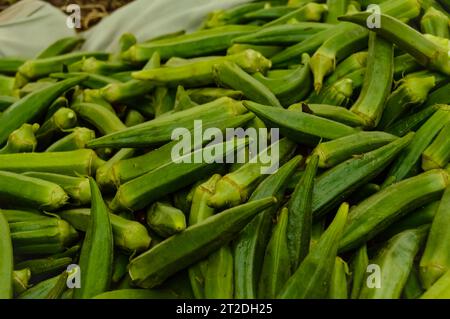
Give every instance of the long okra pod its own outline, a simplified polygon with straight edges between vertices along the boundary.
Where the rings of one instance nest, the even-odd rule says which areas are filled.
[[[352,281],[350,297],[352,299],[359,299],[360,292],[364,284],[364,280],[366,276],[367,271],[367,267],[369,264],[369,260],[367,250],[367,245],[363,245],[357,250],[351,260],[350,267],[352,274]]]
[[[348,295],[347,278],[349,274],[349,269],[347,264],[341,257],[336,257],[333,272],[331,277],[328,295],[328,298],[333,299],[347,299]]]
[[[442,12],[432,7],[427,9],[420,22],[422,33],[430,34],[444,38],[449,38],[449,18]]]
[[[264,255],[269,238],[270,228],[272,224],[272,218],[276,210],[276,206],[267,209],[257,216],[253,218],[241,232],[235,241],[234,257],[235,267],[235,297],[240,299],[257,298],[257,285],[260,275]],[[301,156],[296,156],[283,166],[274,174],[262,181],[250,197],[249,201],[254,201],[269,196],[282,196],[286,187],[288,186],[289,178],[297,168],[302,158]]]
[[[250,219],[258,213],[274,204],[275,198],[267,198],[238,206],[230,209],[207,219],[203,222],[188,228],[183,232],[172,237],[166,240],[147,252],[132,260],[129,267],[129,272],[132,279],[138,286],[146,288],[151,288],[163,282],[169,277],[178,271],[200,260],[207,255],[228,242],[247,224]],[[178,248],[183,246],[183,250]]]
[[[316,177],[319,159],[318,156],[312,156],[308,164],[302,177],[296,187],[289,202],[289,215],[286,230],[286,236],[290,266],[292,273],[295,271],[309,252],[311,235],[312,222],[313,218],[312,213],[312,203],[315,177]]]
[[[80,258],[81,282],[81,288],[75,290],[74,294],[74,298],[90,298],[95,296],[108,290],[110,283],[112,271],[113,251],[113,238],[109,212],[103,200],[99,189],[94,180],[90,178],[90,183],[92,198],[91,216],[84,241],[82,246]]]
[[[442,106],[437,104],[427,107],[416,113],[414,113],[397,121],[386,129],[386,132],[398,136],[403,136],[412,131],[416,131],[418,126],[420,127],[425,122]]]
[[[365,78],[361,93],[358,99],[350,110],[365,120],[366,126],[371,127],[376,127],[381,118],[386,100],[391,90],[393,79],[393,64],[394,52],[393,45],[372,32],[369,36],[369,50],[367,64],[367,70],[365,74]]]
[[[277,297],[285,299],[300,299],[325,298],[328,293],[329,285],[333,270],[339,244],[347,218],[349,207],[348,203],[343,203],[339,209],[332,223],[331,224],[295,272],[290,278]]]
[[[5,217],[0,213],[0,265],[0,299],[8,299],[12,298],[13,294],[13,256],[12,243],[11,239],[9,226],[7,221]]]
[[[450,187],[448,187],[441,200],[436,214],[433,220],[423,255],[420,261],[420,275],[422,283],[426,289],[430,288],[446,271],[450,269],[450,255],[448,252],[448,231],[447,226],[450,221]]]
[[[433,201],[440,197],[449,184],[449,173],[444,170],[431,170],[388,187],[365,200],[352,209],[349,215],[349,219],[340,244],[340,251],[348,251],[366,242],[385,229],[391,224],[416,208]]]
[[[354,127],[360,127],[364,125],[364,120],[354,113],[343,107],[325,104],[307,104],[303,104],[298,108],[302,110],[302,112],[306,105],[306,111],[311,111],[315,115],[321,117]],[[295,106],[292,106],[288,109],[295,109]]]
[[[450,120],[444,127],[438,135],[434,141],[422,154],[422,168],[425,170],[436,168],[443,168],[449,163],[450,159]]]

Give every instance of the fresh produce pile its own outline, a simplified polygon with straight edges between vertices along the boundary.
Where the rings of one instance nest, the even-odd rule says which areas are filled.
[[[383,298],[450,298],[450,106],[449,9],[447,1],[419,0],[366,1],[330,0],[325,3],[290,1],[258,1],[210,14],[200,30],[191,34],[175,33],[140,43],[130,34],[122,35],[120,54],[76,51],[83,39],[69,38],[58,41],[31,61],[13,57],[0,60],[0,298]],[[253,139],[238,137],[214,143],[193,124],[200,119],[204,130],[238,128],[272,132]],[[172,140],[172,133],[180,127],[198,137],[176,162],[172,155],[179,141]],[[267,175],[262,169],[269,155],[280,168]],[[247,161],[225,164],[223,160],[236,152]],[[378,3],[381,15],[365,10],[371,3]],[[213,157],[213,161],[192,160],[207,154]],[[256,154],[252,151],[255,144],[267,145]],[[275,129],[279,129],[280,139],[274,141]]]

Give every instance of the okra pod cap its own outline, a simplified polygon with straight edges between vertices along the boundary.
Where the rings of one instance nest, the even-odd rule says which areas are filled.
[[[37,143],[35,134],[39,128],[39,124],[38,123],[32,125],[28,124],[24,124],[18,129],[12,132],[8,138],[8,140],[4,148],[0,150],[0,154],[6,154],[28,152],[32,152],[36,149]]]
[[[184,213],[180,210],[166,203],[160,202],[156,202],[148,209],[147,214],[147,223],[151,229],[155,231],[159,235],[165,238],[169,237],[184,230],[186,227],[186,219]]]

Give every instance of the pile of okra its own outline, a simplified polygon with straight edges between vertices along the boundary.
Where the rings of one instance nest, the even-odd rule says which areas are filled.
[[[178,32],[147,40],[124,34],[120,40],[120,52],[112,53],[79,51],[83,38],[62,38],[33,59],[0,58],[0,298],[86,299],[230,298],[347,299],[450,298],[450,112],[449,1],[387,0],[339,0],[319,1],[291,0],[287,1],[258,1],[210,13],[199,30],[192,33]],[[245,135],[214,142],[212,134],[202,134],[207,128],[222,133],[231,128],[265,133],[252,138]],[[172,136],[180,128],[189,142],[177,160],[172,157],[180,142]],[[278,167],[269,173],[263,169],[269,156]],[[223,161],[232,153],[240,154],[241,162]],[[211,160],[192,160],[207,154]]]

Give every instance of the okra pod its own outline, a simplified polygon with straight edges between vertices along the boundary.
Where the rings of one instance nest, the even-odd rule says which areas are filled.
[[[313,211],[316,218],[322,216],[337,205],[360,187],[364,185],[380,174],[412,140],[414,134],[412,133],[404,137],[396,140],[376,150],[348,160],[323,173],[316,181],[313,199]]]
[[[31,276],[31,273],[29,269],[23,269],[21,270],[14,270],[13,273],[13,286],[14,296],[18,296],[19,295],[28,289],[29,285],[29,280]]]
[[[16,74],[20,66],[24,64],[26,60],[16,57],[1,57],[0,60],[0,73],[5,74],[13,75]]]
[[[427,107],[432,106],[436,104],[450,104],[450,94],[449,96],[448,92],[450,89],[450,83],[447,84],[435,90],[428,95],[426,102],[423,107]]]
[[[0,171],[0,197],[5,204],[14,204],[29,207],[37,207],[42,209],[55,210],[66,204],[68,199],[68,196],[60,186],[56,184],[42,180],[4,171]]]
[[[326,104],[340,106],[346,106],[350,103],[350,99],[353,93],[354,89],[354,83],[352,79],[344,77],[346,78],[341,79],[331,85],[326,87],[319,92],[314,91],[310,96],[307,101],[308,103],[321,104]]]
[[[273,230],[271,237],[267,246],[262,266],[261,275],[258,288],[258,297],[264,299],[274,299],[278,294],[291,275],[289,250],[288,249],[287,230],[289,213],[287,208],[283,208],[277,218],[277,222]]]
[[[343,203],[339,209],[332,223],[320,238],[319,240],[284,286],[278,296],[278,298],[287,299],[314,299],[327,297],[329,288],[329,284],[331,279],[339,244],[347,219],[349,207],[348,203]]]
[[[259,27],[242,25],[225,26],[207,30],[198,31],[190,34],[138,44],[134,45],[120,56],[125,60],[135,62],[143,62],[148,60],[157,51],[160,55],[162,60],[166,60],[171,57],[175,56],[183,58],[189,58],[208,55],[223,51],[231,45],[234,38],[256,31]]]
[[[420,261],[420,275],[424,288],[428,289],[448,270],[450,269],[450,255],[448,252],[448,231],[447,226],[450,221],[450,187],[448,187],[441,199],[438,209],[432,223],[424,252]]]
[[[9,223],[12,223],[26,221],[30,221],[49,217],[36,210],[11,210],[1,209],[0,212],[6,219]]]
[[[249,101],[245,101],[243,105],[269,125],[273,127],[279,127],[281,134],[301,143],[305,143],[309,145],[316,145],[320,138],[327,139],[333,139],[349,135],[357,132],[356,129],[340,123],[302,112],[286,110],[264,105]]]
[[[220,85],[233,89],[238,89],[242,91],[245,97],[256,102],[277,107],[282,107],[278,99],[265,85],[251,76],[234,63],[230,62],[225,62],[216,65],[213,67],[213,71],[216,82]]]
[[[257,298],[257,284],[260,279],[260,274],[267,243],[269,239],[270,230],[273,216],[276,212],[277,204],[265,210],[251,220],[245,228],[240,233],[235,242],[234,252],[235,272],[234,276],[235,280],[235,298],[244,299]],[[289,182],[289,178],[302,160],[302,156],[296,156],[280,168],[276,173],[271,175],[261,182],[252,195],[249,200],[250,202],[261,199],[268,196],[274,196],[281,197],[285,190]]]
[[[30,121],[37,116],[41,115],[50,105],[53,101],[63,93],[81,82],[85,78],[81,77],[73,77],[75,78],[65,80],[51,85],[51,86],[42,90],[34,92],[19,100],[13,104],[4,112],[0,118],[0,145],[2,145],[7,139],[10,133],[11,133],[25,123]]]
[[[182,231],[186,228],[186,219],[184,213],[180,210],[172,206],[167,203],[161,202],[155,202],[147,211],[146,219],[148,226],[160,236],[163,238],[166,238],[171,236]]]
[[[418,299],[425,291],[422,286],[420,282],[419,275],[419,273],[415,264],[413,264],[411,271],[402,291],[402,297],[405,299]]]
[[[113,250],[113,240],[112,229],[110,221],[110,215],[95,181],[89,177],[92,197],[91,216],[81,250],[80,260],[79,261],[81,273],[81,287],[74,291],[74,298],[91,298],[108,290],[110,283],[112,272]]]
[[[81,149],[85,149],[89,141],[95,139],[95,131],[87,128],[77,127],[70,131],[71,133],[50,145],[44,152],[62,152],[75,151]]]
[[[8,138],[6,145],[0,150],[0,154],[8,154],[19,153],[34,152],[37,146],[37,142],[35,134],[39,128],[39,124],[32,124],[34,125],[27,124],[23,124],[20,128],[12,132]]]
[[[349,215],[349,219],[340,244],[340,251],[347,251],[359,246],[369,240],[408,213],[419,207],[435,200],[440,197],[449,183],[449,175],[447,171],[443,170],[431,170],[388,187],[365,200],[352,209]]]
[[[394,79],[399,79],[403,78],[404,75],[418,70],[422,67],[421,66],[416,60],[416,59],[409,54],[405,54],[394,57]]]
[[[267,5],[263,8],[261,8],[253,12],[246,13],[243,18],[247,20],[260,20],[269,21],[274,20],[280,18],[285,15],[291,13],[297,9],[296,7],[288,6],[273,6]]]
[[[126,117],[124,121],[124,124],[128,127],[134,126],[142,123],[146,121],[146,119],[139,111],[131,109],[127,112]]]
[[[394,123],[386,129],[386,132],[398,136],[403,136],[412,131],[416,131],[418,127],[424,124],[442,105],[436,104],[431,106],[427,107],[416,113],[410,115],[401,119]]]
[[[319,167],[324,168],[329,168],[337,165],[355,156],[372,151],[396,140],[398,138],[388,133],[380,132],[360,132],[355,134],[354,134],[330,141],[321,143],[314,149],[313,153],[319,157]]]
[[[382,116],[386,100],[391,90],[393,80],[394,56],[394,49],[392,44],[383,39],[375,33],[369,34],[369,50],[367,64],[367,69],[362,89],[358,99],[350,110],[365,120],[365,125],[372,128],[377,126]]]
[[[266,7],[266,3],[260,2],[255,3],[247,3],[225,10],[220,10],[214,11],[208,15],[207,19],[205,23],[205,28],[212,28],[229,24],[236,24],[242,21],[246,20],[244,16],[248,13],[258,12],[261,8],[262,9]]]
[[[289,211],[289,215],[286,230],[286,238],[291,272],[294,273],[307,255],[310,247],[311,231],[313,221],[312,210],[312,202],[313,198],[314,182],[317,172],[319,159],[318,156],[312,156],[299,182],[295,188],[288,205]]]
[[[104,75],[110,75],[110,74],[122,72],[134,70],[136,68],[131,64],[120,61],[102,61],[98,60],[94,57],[90,57],[83,60],[81,70],[83,72]]]
[[[426,148],[422,155],[422,167],[424,170],[428,170],[436,168],[443,168],[449,163],[450,159],[450,120],[444,127],[430,146]]]
[[[89,204],[91,200],[90,188],[88,179],[83,177],[73,177],[64,175],[49,173],[29,172],[22,174],[29,177],[40,179],[51,182],[56,184],[62,187],[65,192],[69,195],[71,203],[77,205],[82,205]]]
[[[152,288],[162,283],[169,277],[178,271],[200,260],[209,254],[230,241],[249,221],[254,215],[275,204],[275,198],[267,198],[261,200],[255,201],[235,207],[214,216],[208,218],[204,221],[196,225],[189,227],[183,232],[169,238],[145,253],[132,260],[129,267],[129,273],[134,283],[143,288]]]
[[[111,281],[115,284],[119,283],[125,276],[128,272],[127,268],[129,261],[130,256],[121,252],[114,251],[114,255],[113,270]]]
[[[389,14],[385,12],[379,16],[381,28],[370,29],[396,45],[405,52],[411,54],[422,65],[441,72],[450,76],[450,59],[448,55],[448,49],[433,42],[411,27],[397,19],[385,14]],[[371,13],[365,12],[346,16],[340,18],[341,21],[348,21],[367,27],[366,22]]]
[[[20,270],[24,269],[28,269],[30,272],[30,283],[36,283],[54,276],[60,273],[66,269],[73,261],[71,257],[67,257],[55,258],[51,256],[47,258],[33,259],[20,262],[15,265],[15,268]]]
[[[349,276],[349,269],[347,264],[341,257],[336,257],[333,272],[331,277],[328,295],[328,299],[347,299],[348,297],[347,277]]]
[[[45,280],[26,290],[16,298],[20,299],[46,299],[49,294],[56,285],[58,281],[63,274],[62,274],[46,280]]]
[[[90,176],[95,174],[97,168],[104,163],[99,159],[94,151],[85,149],[80,150],[65,152],[27,153],[15,154],[8,154],[0,155],[0,170],[19,173],[28,172],[28,171],[54,173],[73,176],[82,175],[86,175]]]
[[[366,51],[361,51],[351,55],[336,66],[336,68],[332,74],[326,78],[325,84],[330,85],[343,78],[347,75],[351,73],[367,66],[368,52]]]
[[[352,283],[350,297],[352,299],[359,299],[360,292],[363,286],[364,280],[366,278],[367,268],[369,264],[369,259],[367,251],[367,245],[362,245],[354,254],[351,260],[350,267],[352,274]]]
[[[127,252],[142,251],[149,247],[151,239],[145,227],[140,223],[126,219],[115,214],[110,214],[110,219],[114,240],[114,245]],[[80,231],[85,232],[87,231],[91,213],[89,209],[73,209],[59,212],[58,215],[62,218],[70,223],[75,228]]]
[[[116,79],[111,77],[98,74],[83,72],[72,72],[68,73],[54,73],[50,74],[51,78],[61,79],[65,79],[72,78],[78,76],[83,76],[87,78],[82,82],[82,85],[90,89],[100,89],[108,85],[122,83],[122,82]]]
[[[450,297],[450,271],[448,271],[438,279],[420,298],[421,299],[449,299]]]
[[[264,27],[265,28],[285,24],[291,20],[294,20],[300,22],[309,21],[313,22],[317,22],[321,21],[322,17],[327,10],[326,5],[311,2],[306,4],[291,12],[286,14],[279,18],[265,24]]]
[[[8,96],[0,96],[0,112],[4,112],[10,106],[16,102],[17,102],[18,99],[16,97]]]
[[[0,267],[0,299],[11,299],[13,296],[13,251],[12,240],[10,234],[10,229],[7,221],[3,214],[0,214]]]
[[[66,37],[56,41],[50,45],[37,56],[37,59],[42,59],[46,58],[55,57],[64,54],[69,53],[78,47],[82,45],[85,41],[83,38],[74,36],[75,37]]]
[[[74,128],[77,123],[77,117],[74,111],[68,108],[60,108],[47,120],[43,124],[36,132],[36,137],[40,144],[48,144],[48,141],[51,140],[54,135],[68,130]]]
[[[321,117],[354,127],[359,127],[363,126],[364,122],[359,116],[354,113],[343,107],[325,104],[300,104],[296,105],[291,105],[290,110],[294,110],[298,108],[299,111],[304,111],[305,108],[307,112],[310,112],[315,115]]]
[[[242,92],[238,91],[220,88],[202,88],[198,89],[190,89],[186,90],[191,99],[195,102],[199,104],[205,104],[213,101],[221,97],[228,97],[237,100],[241,100],[243,96]]]
[[[234,272],[233,255],[232,251],[229,245],[224,245],[208,257],[205,275],[205,286],[204,293],[206,299],[233,299],[234,295],[234,280],[233,276]]]
[[[420,22],[422,32],[426,34],[430,34],[444,38],[449,38],[449,20],[448,16],[443,13],[443,12],[432,7],[427,9]]]
[[[339,22],[337,18],[342,15],[346,14],[348,6],[350,2],[349,0],[327,0],[326,3],[328,9],[325,20],[326,23],[331,23],[335,24]]]
[[[186,92],[186,91],[182,86],[178,86],[175,97],[175,103],[174,101],[173,112],[177,112],[198,106],[198,104],[192,101],[190,97]]]
[[[411,272],[413,265],[413,261],[419,250],[428,230],[426,226],[421,228],[409,230],[402,232],[390,239],[380,251],[375,259],[369,262],[373,265],[377,265],[381,271],[380,278],[380,286],[376,286],[363,285],[359,298],[362,299],[396,299],[400,298],[401,294]]]

